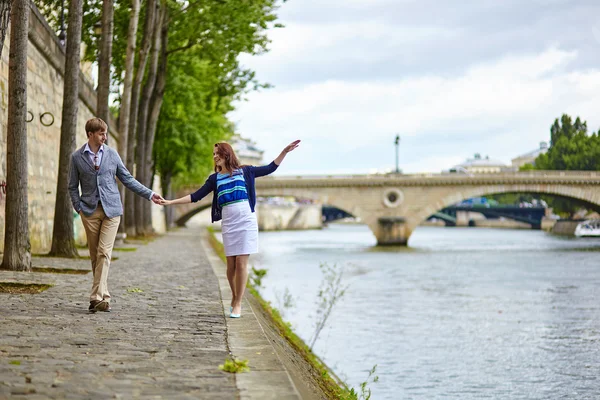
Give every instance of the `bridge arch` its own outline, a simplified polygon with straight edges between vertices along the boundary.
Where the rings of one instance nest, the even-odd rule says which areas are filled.
[[[418,225],[429,217],[429,216],[438,211],[469,198],[487,196],[495,194],[516,193],[532,193],[549,195],[569,199],[577,200],[591,208],[596,210],[600,210],[600,199],[595,198],[584,191],[573,191],[571,187],[560,185],[554,185],[545,187],[537,187],[533,186],[523,190],[519,190],[509,187],[496,188],[486,187],[476,187],[469,190],[462,190],[458,193],[452,193],[448,194],[433,205],[426,207],[415,215],[415,219],[418,220]],[[435,209],[439,204],[443,204],[440,208]],[[433,211],[429,214],[426,213],[433,209]]]

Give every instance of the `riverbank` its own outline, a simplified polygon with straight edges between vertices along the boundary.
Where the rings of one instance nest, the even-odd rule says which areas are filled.
[[[303,399],[352,399],[345,387],[344,383],[323,363],[291,329],[289,325],[281,317],[278,311],[262,298],[259,292],[254,288],[249,286],[244,299],[242,308],[251,310],[247,327],[239,332],[242,338],[251,331],[262,331],[277,358],[269,363],[270,368],[283,367]],[[221,242],[217,239],[212,228],[208,228],[208,234],[203,244],[213,267],[214,272],[219,278],[224,307],[228,309],[231,299],[231,294],[226,276],[226,262]],[[231,342],[232,352],[243,355],[248,353],[242,340],[241,344]],[[228,324],[234,332],[232,336],[237,336],[235,330],[239,328],[236,322],[241,320],[230,320]],[[256,340],[251,340],[252,346],[256,346]],[[255,359],[257,355],[249,354]]]

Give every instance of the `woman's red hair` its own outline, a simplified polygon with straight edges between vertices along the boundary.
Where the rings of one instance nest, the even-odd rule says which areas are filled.
[[[233,171],[241,167],[240,163],[233,149],[229,144],[224,142],[220,142],[215,144],[214,146],[217,150],[219,157],[225,160],[225,168],[230,171]],[[219,172],[222,170],[215,164],[214,168],[215,172]]]

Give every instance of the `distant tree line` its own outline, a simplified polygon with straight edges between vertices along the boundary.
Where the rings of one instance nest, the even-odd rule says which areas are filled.
[[[547,152],[539,155],[532,164],[527,164],[521,167],[520,170],[563,170],[600,171],[600,131],[589,133],[587,123],[578,117],[574,121],[569,115],[563,114],[561,118],[555,120],[550,129],[550,144]],[[565,218],[570,218],[581,209],[597,209],[597,206],[574,199],[555,196],[534,194],[504,194],[500,195],[490,196],[504,204],[515,204],[524,201],[530,202],[534,198],[540,198],[546,201],[555,213]]]

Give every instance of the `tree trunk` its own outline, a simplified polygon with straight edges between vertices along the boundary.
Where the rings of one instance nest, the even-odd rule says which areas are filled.
[[[127,42],[125,70],[125,76],[123,86],[123,91],[119,116],[119,130],[120,136],[118,149],[124,164],[128,165],[127,153],[128,145],[128,133],[131,108],[131,95],[132,89],[136,44],[139,16],[140,0],[131,0],[131,12],[128,31]],[[121,218],[119,228],[120,233],[125,232],[125,218]],[[126,208],[124,187],[120,185],[121,200]]]
[[[29,1],[13,0],[9,61],[9,96],[7,130],[7,176],[5,218],[5,236],[3,260],[0,269],[19,271],[31,271],[31,249],[29,240],[28,219],[28,196],[27,191],[28,175],[26,114],[27,116],[27,58],[28,36],[28,21],[30,10]]]
[[[164,195],[164,197],[168,199],[172,199],[173,197],[171,181],[172,175],[168,173],[161,177],[161,185]],[[165,207],[165,222],[167,230],[173,227],[174,223],[174,207]]]
[[[62,115],[58,178],[52,242],[50,255],[66,257],[77,257],[78,253],[75,245],[73,227],[73,209],[68,190],[68,183],[71,154],[75,151],[77,121],[79,97],[80,49],[82,30],[83,0],[71,0],[70,5],[67,38]]]
[[[5,41],[7,31],[9,26],[11,6],[11,0],[0,0],[0,61],[1,59],[3,46]]]
[[[156,0],[148,0],[142,44],[140,49],[139,58],[139,62],[131,92],[131,105],[129,119],[127,150],[126,158],[127,162],[126,166],[133,175],[134,171],[134,155],[136,143],[137,118],[139,106],[139,94],[144,75],[154,27],[156,10]],[[126,191],[125,202],[125,229],[128,236],[136,236],[135,207],[135,195],[130,191]]]
[[[137,130],[137,141],[135,163],[136,161],[136,180],[147,186],[149,177],[145,174],[147,170],[145,165],[147,140],[147,126],[150,100],[155,87],[157,74],[161,35],[162,13],[158,12],[156,22],[154,28],[152,46],[149,69],[139,106]],[[146,200],[136,195],[135,200],[135,218],[136,230],[138,235],[144,235],[152,233],[153,230],[145,231],[146,226],[144,222],[144,203]]]
[[[158,64],[156,83],[152,96],[150,104],[150,111],[148,117],[146,139],[145,143],[146,151],[144,164],[145,168],[144,176],[147,178],[147,184],[152,185],[152,178],[148,179],[149,177],[153,177],[153,144],[155,137],[160,111],[163,101],[166,83],[167,66],[168,22],[164,22],[161,28],[160,60]],[[152,202],[145,202],[143,215],[144,221],[144,229],[150,232],[153,230],[152,225]],[[168,21],[168,15],[165,7],[163,6],[161,13],[163,15],[162,20]]]
[[[109,104],[108,106],[110,87],[110,70],[112,54],[113,26],[113,12],[114,14],[113,0],[103,0],[102,19],[102,31],[99,49],[99,57],[98,64],[99,68],[98,75],[97,102],[97,116],[108,124],[109,122]]]

